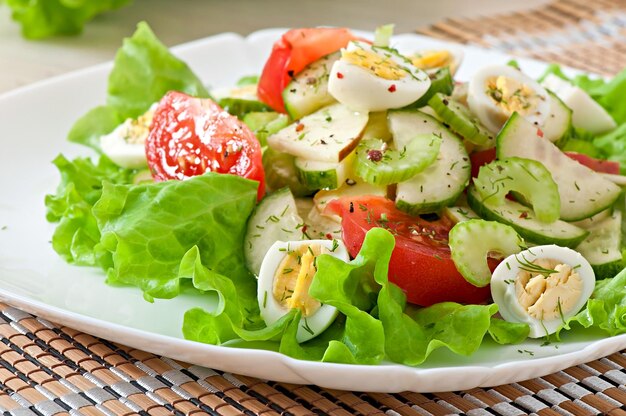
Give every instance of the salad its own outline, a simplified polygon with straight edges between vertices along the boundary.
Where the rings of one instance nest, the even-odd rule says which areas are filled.
[[[508,345],[536,337],[542,345],[558,342],[564,332],[594,329],[610,336],[626,333],[626,266],[623,248],[626,151],[626,70],[610,82],[581,75],[571,79],[554,65],[538,80],[526,76],[515,61],[504,65],[487,64],[465,82],[454,78],[464,56],[456,49],[399,51],[393,46],[391,25],[378,28],[373,40],[359,38],[345,28],[290,29],[275,44],[259,75],[246,76],[233,87],[209,88],[142,23],[118,51],[110,77],[106,104],[88,111],[71,129],[68,140],[94,148],[98,156],[68,159],[60,154],[54,161],[62,177],[56,193],[46,196],[47,219],[58,224],[51,241],[55,251],[70,264],[102,268],[109,284],[136,286],[147,300],[173,298],[184,292],[216,293],[220,299],[214,311],[196,307],[185,313],[182,331],[187,339],[213,344],[274,350],[299,359],[371,365],[386,361],[419,366],[439,347],[470,356],[486,339]]]

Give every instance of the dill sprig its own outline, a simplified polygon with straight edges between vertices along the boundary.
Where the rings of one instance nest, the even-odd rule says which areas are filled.
[[[532,273],[540,274],[546,276],[546,277],[553,273],[557,273],[557,270],[553,269],[549,269],[536,264],[529,260],[522,254],[520,254],[523,260],[519,259],[518,255],[514,256],[520,265],[519,269]]]

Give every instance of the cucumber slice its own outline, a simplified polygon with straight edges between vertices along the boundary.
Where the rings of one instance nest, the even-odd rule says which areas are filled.
[[[247,267],[254,275],[258,277],[262,262],[268,249],[277,241],[288,241],[301,240],[303,220],[298,213],[296,203],[291,191],[286,187],[264,198],[257,206],[248,221],[246,235],[244,241],[244,254]]]
[[[495,143],[495,136],[481,124],[479,120],[471,114],[468,108],[454,100],[450,97],[440,93],[433,95],[428,104],[439,116],[445,124],[449,125],[451,130],[455,132],[470,142],[477,145],[493,147]]]
[[[266,186],[268,191],[275,191],[283,188],[288,187],[295,196],[303,196],[312,194],[316,189],[311,189],[304,185],[299,180],[294,156],[268,148],[263,153],[262,161],[265,173]]]
[[[257,100],[232,97],[226,97],[219,100],[218,103],[225,111],[241,119],[247,114],[251,112],[271,112],[272,110],[269,106]]]
[[[452,220],[455,224],[460,222],[467,221],[471,219],[481,219],[472,209],[468,207],[456,206],[446,207],[442,210],[442,215]]]
[[[496,147],[498,160],[510,157],[520,157],[539,161],[549,170],[558,187],[561,201],[560,218],[567,221],[577,221],[591,216],[612,206],[620,194],[620,188],[616,185],[599,174],[568,157],[552,143],[537,135],[537,128],[515,112],[509,119],[498,134]]]
[[[323,162],[338,162],[345,158],[356,146],[368,121],[368,114],[355,112],[340,104],[335,104],[319,110],[301,119],[299,123],[294,123],[267,138],[269,146],[276,150],[309,160],[315,160]]]
[[[265,127],[266,125],[280,117],[282,114],[275,112],[271,111],[269,112],[252,112],[245,115],[242,120],[251,130],[255,132]]]
[[[479,287],[487,286],[491,279],[491,273],[487,261],[487,256],[491,253],[497,253],[505,257],[514,254],[519,253],[524,246],[524,242],[513,228],[507,225],[492,221],[487,221],[479,219],[473,219],[457,223],[449,232],[449,244],[451,251],[451,257],[457,269],[466,280],[473,285]]]
[[[551,91],[547,90],[550,102],[550,113],[544,124],[541,128],[545,138],[554,143],[561,148],[566,144],[571,135],[573,127],[572,124],[572,110],[564,104],[564,102],[553,93]]]
[[[267,138],[270,134],[274,134],[284,128],[289,124],[290,120],[287,115],[274,112],[252,112],[245,115],[242,121],[252,130],[262,146],[267,146]]]
[[[535,216],[541,222],[550,223],[558,220],[560,211],[560,200],[558,188],[547,169],[540,163],[534,160],[513,157],[495,161],[481,167],[477,176],[474,180],[474,184],[483,201],[495,206],[501,206],[510,190],[520,194],[533,208]]]
[[[473,185],[467,190],[467,199],[470,206],[478,215],[487,220],[496,221],[509,225],[515,229],[524,239],[537,244],[556,244],[560,246],[571,247],[575,247],[588,236],[588,231],[566,222],[559,220],[550,224],[543,223],[536,218],[532,210],[520,203],[505,199],[502,205],[494,205],[493,203],[484,201],[479,194]]]
[[[446,206],[454,204],[469,182],[470,176],[470,164],[467,152],[459,138],[435,119],[419,111],[413,110],[389,111],[388,119],[396,148],[402,148],[413,138],[417,135],[428,134],[435,134],[442,138],[438,157],[432,164],[412,178],[404,182],[398,183],[396,191],[396,205],[399,209],[414,214],[435,212]]]
[[[450,95],[454,88],[454,83],[453,78],[448,67],[440,69],[432,75],[429,75],[431,81],[431,85],[424,95],[415,102],[406,107],[408,109],[415,109],[427,106],[432,96],[438,93],[441,93],[445,95]]]
[[[292,119],[297,120],[337,101],[328,93],[328,79],[332,65],[340,58],[340,52],[336,52],[325,56],[307,66],[303,71],[294,76],[282,93],[286,111]]]
[[[612,278],[626,266],[626,263],[623,258],[621,249],[622,241],[621,222],[622,224],[622,215],[621,211],[616,210],[612,215],[588,225],[586,228],[590,233],[586,239],[576,247],[576,251],[583,255],[591,265],[594,270],[597,279]]]
[[[375,139],[363,141],[357,147],[355,168],[356,174],[366,182],[376,185],[388,185],[405,181],[409,179],[425,169],[434,162],[438,155],[442,139],[435,135],[418,135],[412,139],[400,150],[388,149],[386,143],[381,140]]]
[[[314,161],[300,158],[295,158],[295,164],[300,182],[307,188],[316,190],[325,189],[331,190],[336,189],[342,185],[346,179],[349,168],[353,161],[352,157],[350,156],[339,163]]]

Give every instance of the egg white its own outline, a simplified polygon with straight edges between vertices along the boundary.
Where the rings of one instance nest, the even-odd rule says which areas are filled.
[[[540,84],[517,69],[508,65],[489,65],[477,71],[468,83],[468,95],[467,99],[469,107],[473,114],[493,133],[497,133],[510,115],[498,106],[487,94],[487,81],[491,78],[502,76],[516,80],[532,90],[539,98],[538,104],[531,113],[523,117],[538,127],[543,126],[550,113],[550,102],[547,91]]]
[[[543,80],[542,85],[557,95],[568,107],[572,109],[572,122],[575,127],[582,128],[594,134],[601,134],[616,128],[618,126],[609,113],[585,91],[569,82],[560,78],[553,74],[550,74]]]
[[[362,42],[353,41],[347,46],[346,51],[364,50],[376,53],[382,59],[391,59],[405,70],[406,74],[403,78],[396,80],[389,80],[378,76],[366,69],[342,59],[337,60],[333,65],[329,76],[328,91],[337,101],[356,111],[372,112],[404,107],[418,100],[430,87],[430,79],[425,72],[413,66],[409,60],[390,49],[375,47]]]
[[[521,270],[519,259],[531,262],[537,259],[546,258],[553,259],[575,268],[582,281],[582,290],[579,298],[568,311],[564,311],[563,316],[565,320],[575,315],[582,309],[594,290],[596,281],[594,272],[588,261],[579,253],[569,248],[552,245],[537,246],[505,258],[496,268],[493,273],[490,284],[493,301],[498,305],[500,314],[506,321],[513,322],[527,323],[530,328],[529,338],[538,338],[555,332],[564,324],[561,316],[551,319],[540,320],[533,317],[521,306],[516,294],[514,281]]]
[[[125,140],[124,135],[127,130],[131,120],[129,119],[114,130],[110,134],[100,137],[100,144],[102,152],[117,165],[124,168],[133,169],[141,168],[147,166],[147,160],[145,150],[145,139],[147,139],[147,133],[142,143],[130,143]]]
[[[101,136],[99,140],[101,149],[104,154],[116,164],[121,167],[131,169],[139,169],[147,167],[147,159],[145,149],[145,142],[149,134],[149,125],[145,125],[145,128],[132,127],[136,120],[129,118],[118,126],[109,134]],[[149,117],[148,120],[142,118],[141,124],[152,120],[152,117],[159,103],[153,103],[146,113],[138,117]],[[133,141],[129,141],[127,136]]]
[[[333,240],[304,240],[303,241],[275,242],[269,249],[263,260],[258,279],[257,297],[261,316],[268,326],[274,323],[291,310],[283,307],[275,298],[273,294],[273,284],[276,273],[288,251],[298,249],[304,246],[319,245],[329,250],[328,254],[344,261],[349,261],[349,254],[343,242],[336,240],[337,247],[333,251]],[[337,309],[330,305],[322,304],[320,308],[312,315],[306,318],[301,318],[296,337],[299,343],[307,341],[317,336],[329,327],[338,315]],[[305,326],[311,331],[306,331]]]

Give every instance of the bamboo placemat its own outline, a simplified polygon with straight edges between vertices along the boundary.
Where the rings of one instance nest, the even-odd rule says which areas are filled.
[[[509,54],[558,63],[587,71],[605,75],[613,75],[626,67],[626,0],[558,0],[536,9],[506,14],[484,16],[470,19],[448,19],[427,27],[419,28],[417,32],[432,37],[499,50]]]
[[[406,392],[395,394],[352,392],[266,381],[223,372],[179,362],[88,335],[38,318],[0,303],[0,413],[13,416],[54,415],[201,415],[292,415],[297,416],[327,414],[334,416],[356,415],[434,415],[465,414],[470,416],[485,415],[597,415],[626,416],[626,351],[544,377],[492,388],[478,388],[467,391],[429,394]]]

